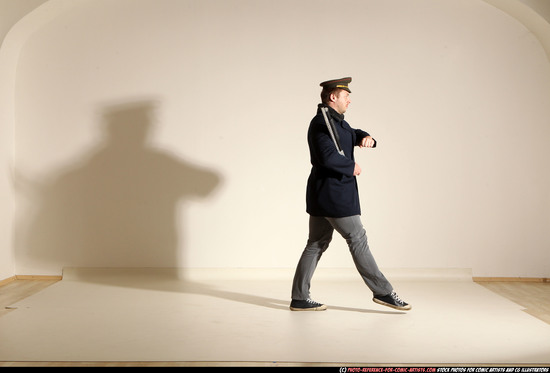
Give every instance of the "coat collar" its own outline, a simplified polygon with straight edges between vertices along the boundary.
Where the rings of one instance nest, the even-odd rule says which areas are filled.
[[[340,122],[344,120],[344,114],[341,114],[339,113],[331,107],[325,104],[321,104],[323,103],[319,104],[318,105],[317,115],[321,113],[321,108],[324,107],[328,108],[329,115],[335,120],[335,121]]]

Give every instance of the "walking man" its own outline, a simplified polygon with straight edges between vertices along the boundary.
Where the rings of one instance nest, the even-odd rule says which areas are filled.
[[[372,148],[376,147],[376,141],[366,132],[359,129],[353,129],[344,119],[344,115],[351,101],[349,85],[352,79],[350,77],[322,82],[321,100],[316,115],[311,121],[308,132],[308,142],[312,167],[308,180],[306,198],[307,212],[310,216],[309,225],[309,235],[306,246],[297,265],[292,287],[292,298],[290,309],[294,311],[315,311],[327,309],[326,305],[313,301],[310,296],[310,283],[317,265],[322,255],[328,247],[335,229],[346,240],[355,265],[362,278],[373,294],[373,302],[399,310],[410,310],[411,306],[398,297],[392,286],[379,269],[369,248],[366,233],[360,218],[360,206],[356,176],[361,175],[361,169],[354,159],[354,146]]]

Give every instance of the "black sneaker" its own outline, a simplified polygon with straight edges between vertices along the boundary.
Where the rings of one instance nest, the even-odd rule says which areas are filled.
[[[309,298],[306,300],[292,300],[290,306],[290,310],[295,311],[322,311],[327,309],[327,306],[323,304],[316,302]]]
[[[394,290],[393,292],[385,296],[374,296],[373,301],[378,304],[386,306],[399,310],[409,310],[413,307],[402,300],[401,300]]]

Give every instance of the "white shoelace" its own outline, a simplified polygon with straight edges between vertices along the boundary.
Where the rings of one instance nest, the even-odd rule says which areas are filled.
[[[395,292],[394,290],[390,295],[396,302],[403,304],[405,303]]]

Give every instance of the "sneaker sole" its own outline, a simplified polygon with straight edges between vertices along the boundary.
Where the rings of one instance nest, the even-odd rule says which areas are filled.
[[[290,310],[293,311],[323,311],[327,309],[327,306],[325,305],[321,305],[323,306],[308,308],[302,308],[290,307]]]
[[[412,309],[412,305],[408,305],[404,307],[399,307],[382,301],[375,298],[373,298],[373,301],[378,304],[389,307],[394,309],[399,310],[407,311]]]

